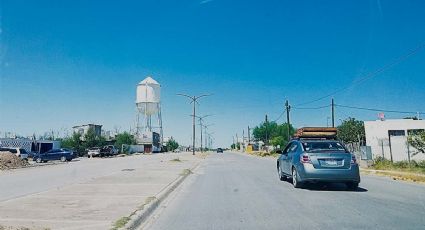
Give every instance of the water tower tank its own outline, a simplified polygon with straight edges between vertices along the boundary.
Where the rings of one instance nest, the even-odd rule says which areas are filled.
[[[147,78],[140,82],[137,87],[136,102],[137,107],[141,113],[148,115],[150,115],[154,114],[158,112],[158,105],[160,102],[160,84],[156,81],[150,77],[147,77]]]

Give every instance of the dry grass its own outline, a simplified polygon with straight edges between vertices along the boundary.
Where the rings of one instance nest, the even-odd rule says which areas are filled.
[[[201,152],[197,153],[196,152],[196,156],[202,159],[204,159],[209,156],[209,153],[205,152],[199,153]]]
[[[362,171],[370,174],[374,174],[378,175],[391,177],[395,180],[401,180],[417,182],[425,182],[425,161],[417,161],[419,162],[413,161],[409,162],[405,161],[393,162],[383,158],[378,158],[374,160],[373,165],[369,168]]]
[[[253,152],[248,152],[246,153],[254,156],[265,157],[267,157],[278,158],[280,154],[269,152],[260,151],[257,151]]]
[[[0,230],[31,230],[30,228],[26,227],[12,227],[10,226],[8,227],[0,225]],[[37,230],[50,230],[50,228],[37,228]],[[36,230],[35,228],[34,230]]]
[[[178,158],[177,158],[170,160],[170,162],[180,162],[182,161]]]
[[[113,227],[112,230],[117,230],[124,227],[130,220],[130,217],[123,217],[121,218],[115,222]]]
[[[180,175],[186,175],[193,174],[193,172],[189,169],[184,169]]]
[[[413,182],[425,183],[425,174],[421,174],[408,172],[398,171],[379,170],[375,170],[363,169],[361,170],[363,173],[376,175],[390,177],[394,180],[410,181]]]

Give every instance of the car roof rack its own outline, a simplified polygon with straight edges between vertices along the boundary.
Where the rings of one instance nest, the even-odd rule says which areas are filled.
[[[336,140],[337,136],[337,130],[336,128],[322,127],[302,127],[304,128],[299,128],[294,136],[294,139],[305,140]]]

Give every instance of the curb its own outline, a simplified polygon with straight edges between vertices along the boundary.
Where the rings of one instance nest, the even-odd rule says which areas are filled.
[[[188,174],[181,175],[158,193],[153,199],[153,200],[146,204],[140,209],[135,211],[130,217],[130,219],[124,227],[118,230],[133,230],[138,228],[159,206],[163,200],[164,201],[191,173],[186,173]],[[192,172],[200,165],[202,161],[198,162],[191,170]]]

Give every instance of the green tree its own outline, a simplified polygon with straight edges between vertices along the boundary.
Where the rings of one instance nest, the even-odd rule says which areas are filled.
[[[353,143],[358,142],[365,139],[365,135],[364,122],[362,121],[357,120],[354,118],[349,117],[349,118],[343,121],[341,125],[337,127],[338,131],[337,135],[339,140],[341,140],[346,143]]]
[[[81,156],[84,154],[85,149],[83,145],[83,143],[81,139],[81,134],[77,133],[74,132],[72,136],[71,137],[67,137],[62,140],[61,145],[62,147],[71,149],[76,152],[77,152],[78,155]]]
[[[271,145],[275,146],[280,145],[282,149],[287,143],[288,137],[288,124],[286,123],[280,124],[280,125],[275,122],[264,122],[257,126],[253,129],[253,134],[255,139],[263,141],[265,143],[267,143],[267,139]],[[295,132],[295,130],[291,124],[289,128],[290,130],[290,135],[292,138],[292,136]]]
[[[129,149],[128,147],[122,148],[123,145],[133,145],[137,143],[135,137],[129,133],[127,132],[122,132],[124,133],[120,133],[115,136],[115,147],[121,150],[121,148],[124,153],[128,153]]]
[[[84,139],[83,144],[85,149],[91,148],[94,147],[100,147],[105,145],[106,143],[106,138],[99,135],[97,135],[94,129],[95,128],[89,128],[87,132],[84,136]]]
[[[287,143],[287,140],[282,136],[276,136],[271,139],[270,144],[275,147],[280,146],[280,148],[284,148]]]
[[[115,144],[116,148],[117,148],[121,149],[122,145],[132,145],[136,144],[136,140],[134,136],[127,132],[122,132],[124,133],[120,133],[115,136]]]
[[[417,155],[415,154],[421,153],[425,154],[425,131],[421,131],[419,132],[408,136],[408,141],[411,146],[412,146],[419,151],[413,153],[412,155]]]
[[[176,150],[179,146],[178,142],[176,141],[172,138],[170,138],[167,143],[167,145],[166,143],[167,149],[168,151],[172,151]]]

